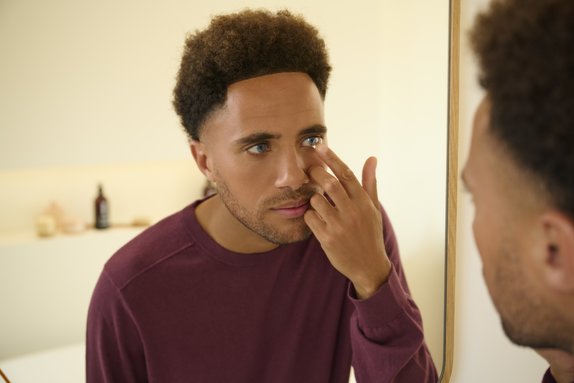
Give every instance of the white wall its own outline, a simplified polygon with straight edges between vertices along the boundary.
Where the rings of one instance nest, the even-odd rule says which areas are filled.
[[[397,232],[410,285],[423,313],[428,342],[436,362],[441,365],[446,144],[447,0],[367,0],[359,3],[297,0],[217,0],[201,2],[170,0],[159,3],[149,0],[82,2],[70,0],[1,0],[0,9],[0,152],[0,233],[31,230],[34,217],[54,198],[70,212],[90,221],[96,182],[103,181],[112,206],[113,222],[128,222],[136,215],[146,215],[156,220],[199,196],[203,179],[194,169],[179,122],[171,106],[171,94],[186,32],[206,26],[210,15],[250,7],[287,8],[303,14],[325,36],[334,69],[326,102],[326,114],[330,144],[358,175],[367,156],[376,154],[381,162],[378,171],[380,197],[391,216]],[[2,304],[18,300],[18,291],[0,296]],[[82,324],[71,329],[74,339],[82,341]],[[14,253],[8,247],[0,247],[0,259]],[[70,309],[81,313],[85,306],[77,303]],[[5,282],[0,279],[0,291],[7,292]],[[30,282],[41,279],[32,274],[26,276]],[[15,270],[15,264],[2,265],[5,269]]]
[[[480,259],[473,240],[471,228],[473,216],[473,208],[469,196],[459,188],[459,210],[455,301],[455,348],[453,373],[450,380],[454,383],[516,382],[540,382],[547,367],[546,363],[531,350],[515,346],[504,336],[498,316],[492,304],[482,278]],[[487,4],[487,0],[462,0],[462,20],[461,27],[463,34],[461,52],[460,135],[459,163],[462,169],[467,156],[470,139],[472,118],[476,107],[483,95],[476,83],[476,66],[466,40],[466,34],[474,19],[475,13]]]
[[[2,310],[0,321],[0,360],[8,357],[71,344],[81,343],[84,337],[86,316],[90,297],[102,267],[109,255],[140,232],[140,228],[124,228],[107,231],[94,231],[76,236],[62,236],[41,240],[34,240],[24,236],[8,239],[0,237],[0,299]],[[0,369],[4,365],[0,361]]]

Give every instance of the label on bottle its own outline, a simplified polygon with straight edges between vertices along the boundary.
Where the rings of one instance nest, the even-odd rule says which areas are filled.
[[[106,201],[99,201],[96,211],[96,228],[106,228],[109,226],[108,219],[108,205]]]

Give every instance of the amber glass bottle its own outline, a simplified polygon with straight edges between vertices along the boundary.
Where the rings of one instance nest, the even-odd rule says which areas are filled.
[[[103,193],[103,189],[101,183],[98,187],[98,194],[95,200],[95,229],[104,229],[109,227],[109,205],[107,200]]]

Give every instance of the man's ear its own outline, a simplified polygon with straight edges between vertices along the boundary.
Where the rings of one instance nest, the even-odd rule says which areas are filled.
[[[194,159],[199,169],[205,176],[208,180],[213,182],[212,174],[211,165],[210,159],[204,143],[200,141],[196,140],[190,140],[190,149]]]
[[[544,276],[548,285],[557,291],[565,293],[574,293],[574,223],[572,219],[557,211],[552,211],[542,215],[542,220],[546,249],[544,264],[545,269]]]

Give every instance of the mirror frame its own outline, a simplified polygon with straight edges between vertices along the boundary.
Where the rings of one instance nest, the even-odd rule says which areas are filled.
[[[439,381],[445,383],[449,382],[453,366],[454,334],[455,283],[457,216],[458,155],[458,139],[459,117],[458,109],[459,103],[459,70],[460,26],[460,0],[450,0],[449,8],[449,49],[448,90],[447,155],[447,175],[446,232],[445,236],[446,244],[445,257],[444,330],[443,363]]]

